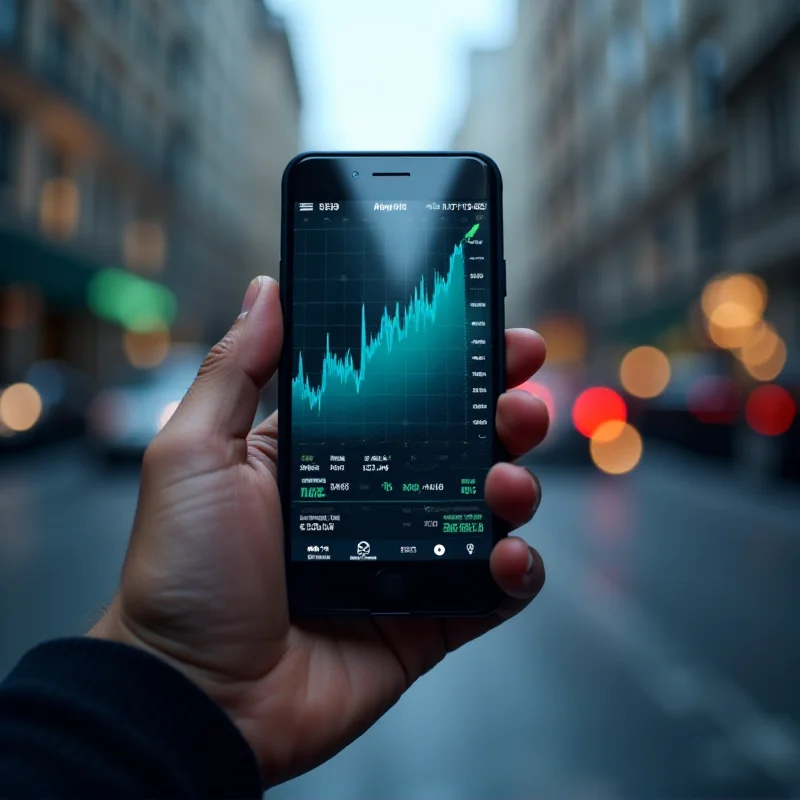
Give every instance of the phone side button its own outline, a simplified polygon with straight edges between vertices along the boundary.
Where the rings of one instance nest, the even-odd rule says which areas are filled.
[[[503,259],[502,264],[501,278],[503,291],[503,296],[506,297],[507,295],[507,272],[506,261],[507,260]]]
[[[405,578],[401,575],[389,569],[381,569],[375,576],[375,594],[378,601],[401,601],[406,595],[407,584]]]

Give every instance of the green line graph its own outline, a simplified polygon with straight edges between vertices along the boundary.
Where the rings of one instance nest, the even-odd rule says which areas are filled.
[[[325,425],[328,429],[359,424],[367,428],[373,425],[408,424],[407,417],[414,421],[422,403],[433,422],[446,423],[445,399],[441,399],[448,389],[446,375],[458,370],[463,373],[460,381],[452,382],[448,391],[466,395],[466,303],[464,243],[475,235],[479,226],[475,225],[454,248],[448,259],[446,275],[435,272],[431,289],[426,289],[424,277],[420,279],[407,303],[384,308],[377,330],[373,335],[368,334],[366,305],[362,303],[360,341],[357,363],[352,349],[340,355],[332,352],[328,332],[318,380],[312,381],[308,373],[307,354],[298,353],[297,372],[292,381],[293,424],[303,428]]]

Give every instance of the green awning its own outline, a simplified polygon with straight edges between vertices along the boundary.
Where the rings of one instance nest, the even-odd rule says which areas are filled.
[[[25,232],[0,228],[0,286],[18,283],[35,285],[43,294],[46,300],[53,305],[73,308],[86,306],[87,286],[96,269],[93,264],[62,247],[47,242],[35,236]]]
[[[644,313],[631,315],[620,321],[602,329],[601,334],[605,339],[623,344],[637,345],[656,344],[665,336],[675,329],[686,325],[688,313],[691,306],[691,299],[686,298],[651,309]]]

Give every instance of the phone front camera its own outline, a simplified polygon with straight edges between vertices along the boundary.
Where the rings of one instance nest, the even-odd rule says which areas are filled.
[[[358,178],[359,174],[357,171],[353,171],[352,174],[352,178]]]

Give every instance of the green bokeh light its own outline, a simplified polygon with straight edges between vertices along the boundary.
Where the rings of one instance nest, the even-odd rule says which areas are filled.
[[[171,326],[177,314],[177,301],[173,292],[167,287],[144,279],[120,269],[105,269],[93,277],[88,285],[87,300],[90,308],[97,316],[119,325],[132,332],[145,333]]]

